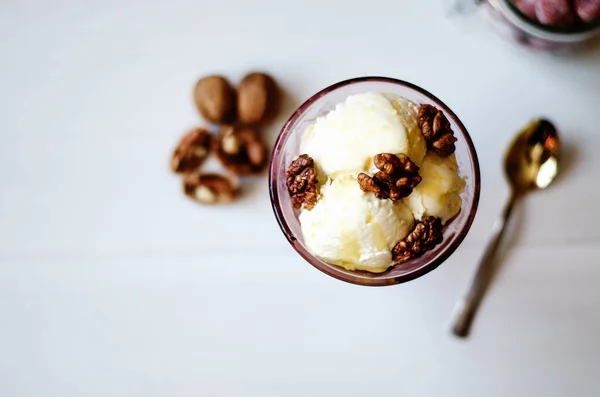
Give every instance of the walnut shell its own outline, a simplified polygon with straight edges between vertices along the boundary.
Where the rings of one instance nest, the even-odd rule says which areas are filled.
[[[277,86],[273,78],[266,74],[262,73],[250,73],[243,78],[238,87],[237,94],[237,104],[238,120],[243,124],[249,125],[262,124],[274,117],[279,107],[279,94]]]
[[[194,128],[183,136],[171,157],[170,167],[173,172],[178,173],[186,173],[198,169],[208,157],[212,148],[212,134],[207,129],[201,128]]]
[[[184,176],[183,183],[184,194],[193,200],[203,204],[218,204],[229,203],[235,200],[239,193],[239,182],[234,178],[230,176],[217,174],[202,174],[198,172],[192,172]]]
[[[199,80],[194,89],[194,98],[195,104],[200,114],[208,121],[216,123],[224,123],[232,120],[234,116],[235,97],[235,93],[232,87],[224,77],[216,75],[210,75]]]
[[[215,142],[215,151],[219,160],[227,169],[235,174],[240,175],[256,174],[262,171],[267,163],[268,159],[267,149],[259,134],[253,127],[245,126],[241,126],[223,125]]]

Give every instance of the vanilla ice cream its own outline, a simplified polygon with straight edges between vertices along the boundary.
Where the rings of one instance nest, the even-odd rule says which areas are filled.
[[[419,171],[422,181],[414,188],[412,193],[404,199],[405,204],[410,208],[416,219],[420,220],[428,216],[434,216],[440,218],[443,224],[456,215],[459,211],[461,207],[461,200],[460,195],[464,189],[466,182],[458,173],[458,165],[454,154],[444,158],[442,158],[430,151],[425,157]]]
[[[391,250],[398,241],[406,236],[413,226],[414,220],[411,211],[401,201],[381,200],[370,194],[364,193],[353,175],[346,174],[323,184],[320,191],[321,196],[313,210],[303,210],[299,217],[306,246],[314,255],[327,262],[343,266],[351,270],[360,269],[375,272],[385,271],[392,262]]]
[[[396,243],[406,237],[413,227],[415,220],[425,215],[440,216],[445,221],[460,209],[460,193],[464,187],[464,181],[458,177],[455,157],[443,159],[427,153],[427,145],[417,122],[418,106],[405,98],[389,94],[366,93],[351,96],[307,128],[300,145],[300,152],[313,158],[320,182],[318,199],[313,209],[302,208],[299,217],[305,244],[311,253],[326,262],[343,266],[351,270],[366,270],[372,272],[383,272],[392,265],[392,250]],[[401,200],[378,199],[372,192],[363,192],[357,181],[358,173],[365,172],[371,175],[378,170],[373,166],[373,157],[380,153],[405,154],[426,173],[420,172],[423,180],[408,198]],[[422,184],[424,189],[415,194]]]

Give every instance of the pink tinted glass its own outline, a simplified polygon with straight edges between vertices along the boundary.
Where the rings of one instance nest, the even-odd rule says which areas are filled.
[[[480,187],[480,175],[477,157],[473,144],[464,126],[457,117],[444,103],[428,92],[412,84],[399,80],[381,77],[362,77],[337,83],[319,92],[307,101],[295,112],[284,126],[275,144],[270,165],[269,178],[270,195],[275,215],[285,236],[297,252],[309,263],[326,274],[344,281],[360,285],[375,286],[392,285],[412,280],[436,268],[452,254],[464,239],[472,223],[478,206]],[[457,138],[456,153],[460,174],[466,178],[466,186],[462,196],[462,208],[459,214],[445,225],[443,233],[444,239],[442,243],[422,256],[401,264],[396,265],[385,272],[377,274],[361,271],[350,271],[338,266],[326,263],[310,254],[304,244],[299,222],[297,217],[298,211],[293,208],[286,184],[286,171],[289,164],[299,155],[300,140],[307,127],[319,117],[325,115],[349,96],[366,92],[390,93],[404,97],[418,104],[431,104],[442,110],[449,120]]]

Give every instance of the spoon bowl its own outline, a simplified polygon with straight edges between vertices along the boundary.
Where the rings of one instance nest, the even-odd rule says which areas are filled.
[[[522,194],[530,190],[543,189],[549,186],[556,176],[558,172],[560,144],[556,128],[550,121],[543,119],[536,119],[529,124],[518,134],[509,147],[505,159],[505,172],[512,189],[513,194]]]

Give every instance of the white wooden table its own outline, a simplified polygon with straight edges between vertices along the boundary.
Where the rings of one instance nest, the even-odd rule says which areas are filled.
[[[436,1],[306,1],[128,0],[79,1],[4,0],[0,5],[0,182],[0,395],[7,397],[147,396],[600,396],[600,232],[598,210],[600,199],[600,51],[562,59],[530,53],[499,38],[479,14],[449,17]],[[284,114],[268,132],[270,141],[294,107],[328,84],[359,75],[384,75],[408,80],[429,89],[456,111],[472,134],[480,157],[483,181],[480,210],[468,237],[456,253],[437,270],[411,283],[389,288],[360,288],[329,278],[299,259],[280,232],[269,205],[266,176],[259,177],[244,199],[232,207],[206,208],[189,201],[180,193],[180,180],[168,172],[168,157],[181,133],[200,122],[191,101],[191,88],[199,76],[217,71],[237,80],[250,69],[266,70],[276,76],[289,94]],[[547,115],[559,125],[565,145],[564,172],[551,190],[530,196],[517,210],[501,272],[482,307],[469,340],[457,340],[448,331],[451,310],[470,279],[491,226],[508,192],[500,166],[506,142],[521,125],[536,115]]]

